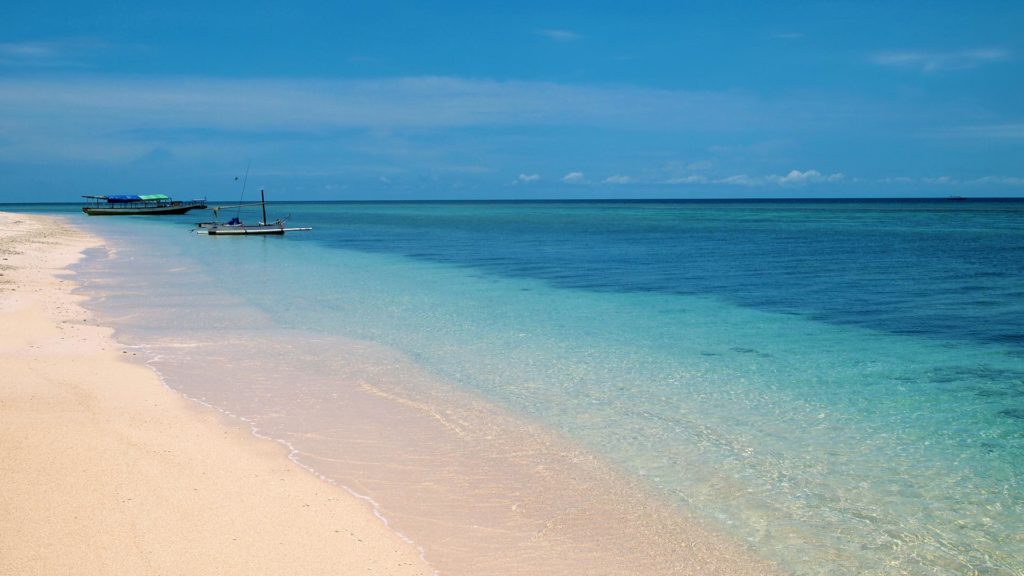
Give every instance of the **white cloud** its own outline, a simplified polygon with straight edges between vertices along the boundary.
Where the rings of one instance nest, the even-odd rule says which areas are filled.
[[[714,181],[713,183],[729,185],[752,186],[756,186],[763,183],[765,179],[759,178],[754,178],[744,174],[740,174],[722,178]]]
[[[541,179],[540,175],[536,174],[520,174],[514,182],[517,183],[529,183],[537,181]]]
[[[801,171],[793,170],[784,176],[775,175],[761,176],[751,176],[743,174],[725,177],[710,181],[711,183],[729,185],[748,186],[752,187],[773,184],[780,186],[799,186],[809,184],[834,183],[844,180],[846,176],[842,173],[835,173],[826,175],[816,170]]]
[[[946,175],[947,176],[905,177],[907,176],[881,178],[876,181],[883,184],[921,185],[952,186],[982,186],[986,185],[1007,186],[1024,186],[1024,177],[990,175],[967,180],[961,179]]]
[[[9,43],[0,43],[0,66],[23,68],[43,68],[78,67],[82,66],[82,58],[101,50],[111,48],[108,44],[94,39],[76,38],[69,39],[46,41],[32,41]]]
[[[968,184],[991,184],[1017,186],[1024,186],[1024,177],[996,176],[986,176],[965,182]]]
[[[581,35],[572,31],[561,29],[542,29],[537,31],[537,33],[550,39],[561,42],[569,42],[581,39]]]
[[[1005,49],[983,48],[950,52],[906,51],[894,51],[877,53],[871,56],[871,61],[878,65],[892,67],[918,69],[924,72],[936,72],[946,70],[969,69],[984,64],[1008,59],[1010,55]]]
[[[665,181],[666,184],[701,184],[708,183],[709,179],[703,175],[691,175],[687,176],[671,178]]]
[[[914,178],[903,176],[899,176],[895,177],[889,177],[883,178],[878,180],[878,182],[886,184],[910,184],[915,182]]]
[[[634,182],[634,178],[628,176],[622,175],[614,175],[605,179],[603,182],[607,184],[628,184]]]
[[[584,174],[581,172],[571,172],[562,177],[562,181],[568,183],[581,183],[585,182]]]
[[[790,185],[799,185],[811,183],[832,182],[837,182],[844,179],[845,175],[841,173],[834,173],[829,175],[825,175],[814,169],[803,172],[796,170],[791,170],[787,175],[783,176],[771,175],[765,179],[783,186]]]

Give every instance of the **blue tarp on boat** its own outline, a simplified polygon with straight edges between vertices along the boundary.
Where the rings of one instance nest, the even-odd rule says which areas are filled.
[[[158,201],[169,200],[168,196],[161,194],[154,194],[150,195],[112,195],[105,198],[108,203],[119,203],[145,201]]]

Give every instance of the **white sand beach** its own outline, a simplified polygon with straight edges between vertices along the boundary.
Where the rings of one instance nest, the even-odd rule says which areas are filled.
[[[50,217],[0,212],[0,486],[0,574],[366,574],[425,575],[433,572],[415,547],[384,526],[366,503],[310,474],[289,460],[283,446],[254,437],[245,429],[165,388],[153,371],[125,360],[129,354],[78,303],[64,269],[79,258],[83,249],[100,243]]]

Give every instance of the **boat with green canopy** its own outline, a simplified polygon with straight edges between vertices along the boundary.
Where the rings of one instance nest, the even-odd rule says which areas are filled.
[[[82,211],[88,215],[160,215],[183,214],[193,209],[205,209],[207,204],[205,199],[197,199],[189,201],[175,201],[163,194],[150,194],[146,195],[87,195],[82,197],[89,201],[87,205],[82,207]]]

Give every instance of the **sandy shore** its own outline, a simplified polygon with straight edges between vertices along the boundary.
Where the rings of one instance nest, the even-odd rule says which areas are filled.
[[[127,353],[78,303],[71,278],[62,276],[65,268],[79,258],[82,250],[99,242],[68,228],[53,218],[0,213],[0,484],[0,574],[432,574],[416,548],[385,527],[364,502],[320,480],[288,460],[281,445],[253,437],[247,429],[229,427],[223,419],[165,388],[151,370],[124,360]]]

